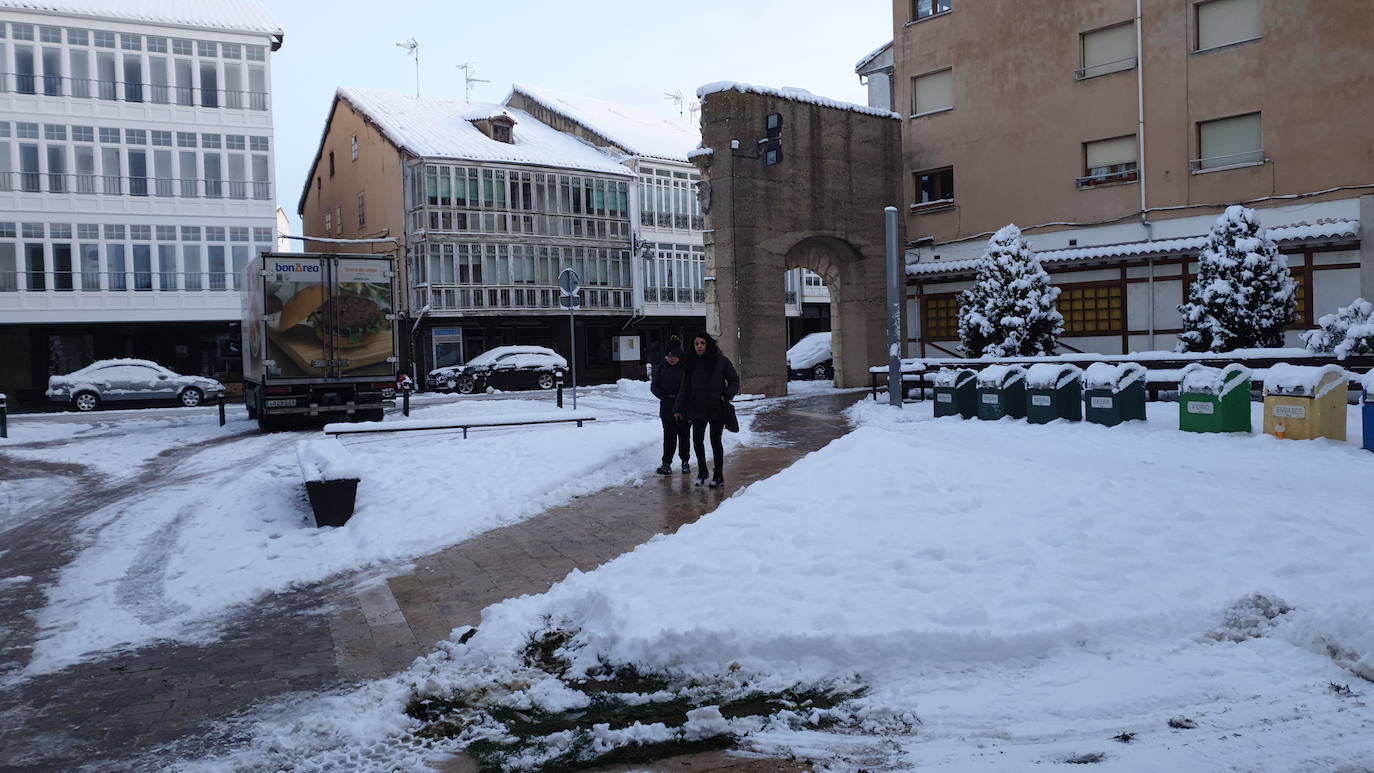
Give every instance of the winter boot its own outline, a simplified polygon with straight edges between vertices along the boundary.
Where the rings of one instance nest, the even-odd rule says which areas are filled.
[[[671,473],[671,469],[669,465],[665,463],[660,465],[656,470],[656,473],[660,475],[667,475]]]
[[[717,471],[709,485],[710,488],[720,488],[724,486],[724,480],[722,471]]]
[[[691,471],[691,465],[687,460],[683,460],[681,466],[681,474],[689,474]]]
[[[708,479],[704,476],[696,478],[694,485],[698,487],[701,487],[707,484]]]

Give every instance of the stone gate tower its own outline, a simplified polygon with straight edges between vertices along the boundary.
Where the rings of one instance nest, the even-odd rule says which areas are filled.
[[[737,84],[718,84],[701,89],[703,149],[693,157],[704,173],[701,194],[706,208],[706,274],[707,328],[739,368],[744,392],[774,396],[787,394],[784,271],[804,267],[822,276],[829,285],[837,387],[867,386],[869,365],[886,364],[884,206],[900,205],[900,120],[888,111],[838,103],[796,89],[776,90]]]

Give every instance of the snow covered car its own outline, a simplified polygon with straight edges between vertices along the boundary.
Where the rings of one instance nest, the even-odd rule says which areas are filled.
[[[168,403],[188,407],[199,406],[206,398],[223,398],[225,386],[216,380],[198,376],[181,375],[150,361],[138,359],[112,359],[99,361],[66,375],[50,377],[46,395],[50,401],[69,404],[80,411],[92,411],[105,404]]]
[[[428,374],[427,383],[432,389],[446,389],[464,394],[484,391],[489,387],[502,390],[541,389],[552,389],[560,375],[566,372],[568,365],[566,360],[551,349],[538,346],[500,346],[478,355],[464,365],[444,367],[433,370]]]
[[[789,380],[805,380],[809,379],[822,380],[834,378],[831,332],[818,332],[806,335],[787,351],[788,375]]]

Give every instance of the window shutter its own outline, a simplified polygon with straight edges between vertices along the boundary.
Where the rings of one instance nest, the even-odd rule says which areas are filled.
[[[1263,149],[1261,113],[1247,115],[1207,122],[1200,124],[1200,168],[1206,169],[1237,164],[1258,162],[1263,160]]]
[[[1113,166],[1137,161],[1138,151],[1137,139],[1135,135],[1122,137],[1086,143],[1086,167],[1090,169]]]
[[[1203,50],[1261,37],[1260,11],[1258,0],[1211,0],[1197,6],[1198,49]]]
[[[1136,37],[1134,23],[1128,23],[1086,33],[1082,36],[1084,76],[1100,75],[1121,70],[1129,69],[1133,66],[1136,55]]]
[[[950,69],[921,76],[914,79],[914,97],[913,114],[919,114],[953,108],[953,86],[952,69]]]

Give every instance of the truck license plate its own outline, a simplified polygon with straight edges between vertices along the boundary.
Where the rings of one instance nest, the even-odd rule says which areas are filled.
[[[295,399],[270,399],[266,401],[266,406],[270,408],[279,407],[293,407],[297,404]]]

